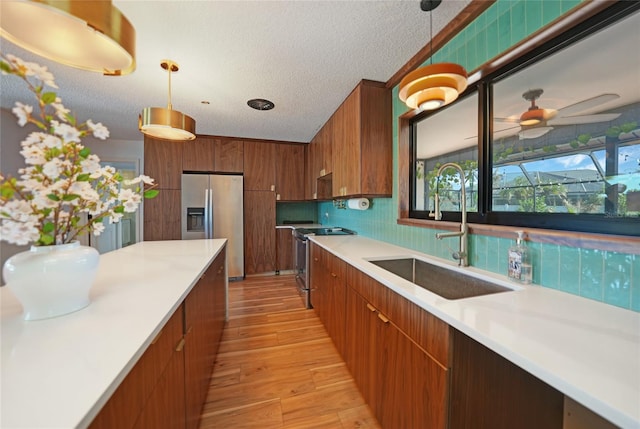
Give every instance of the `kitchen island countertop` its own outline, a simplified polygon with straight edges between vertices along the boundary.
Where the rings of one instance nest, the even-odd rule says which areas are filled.
[[[509,282],[506,277],[471,267],[459,268],[452,262],[387,243],[359,236],[313,236],[310,240],[441,319],[450,325],[532,374],[574,400],[622,428],[640,428],[640,313],[635,312],[544,287],[533,285],[523,286]],[[457,300],[444,299],[373,264],[368,260],[413,256],[518,290]]]
[[[2,400],[0,422],[1,428],[85,428],[100,410],[211,263],[226,245],[226,239],[143,242],[101,255],[97,278],[90,292],[91,304],[82,310],[60,317],[37,321],[23,321],[21,306],[7,287],[0,288],[1,312],[1,392]]]

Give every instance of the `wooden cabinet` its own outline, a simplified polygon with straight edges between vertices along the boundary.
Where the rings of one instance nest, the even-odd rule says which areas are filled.
[[[205,136],[197,136],[195,140],[183,142],[183,149],[182,170],[190,172],[213,172],[215,168],[215,154],[216,138]]]
[[[336,113],[333,123],[333,197],[346,197],[362,195],[375,196],[392,196],[392,146],[391,123],[391,93],[382,83],[363,80],[345,100]]]
[[[242,140],[221,138],[215,140],[215,165],[214,170],[215,172],[236,173],[243,173],[244,169],[244,143]]]
[[[248,191],[275,191],[276,177],[276,145],[272,143],[259,141],[245,141],[244,146],[244,189]]]
[[[305,164],[305,145],[280,143],[276,145],[276,200],[287,201],[299,201],[304,200],[305,196],[304,180]]]
[[[207,172],[242,173],[244,161],[243,157],[244,141],[210,136],[198,136],[194,141],[183,142],[183,154],[182,167],[183,171],[194,172]]]
[[[225,321],[226,295],[225,251],[221,251],[181,305],[177,309],[90,425],[90,429],[164,428],[197,428],[208,388],[209,382]]]
[[[185,383],[186,425],[187,429],[197,428],[207,393],[209,389],[209,382],[224,325],[226,304],[224,291],[226,275],[225,271],[224,254],[220,254],[201,278],[185,300]]]
[[[311,295],[311,302],[315,310],[340,354],[344,357],[345,347],[345,304],[346,300],[345,287],[346,263],[342,260],[311,242],[312,247],[311,256],[313,266],[312,275],[316,276],[312,282],[314,289]]]
[[[294,270],[294,238],[292,234],[292,230],[289,228],[285,228],[281,229],[276,229],[276,273],[280,273],[286,271]]]
[[[183,142],[179,141],[171,141],[152,138],[144,136],[144,173],[149,176],[155,179],[159,189],[173,189],[180,190],[181,186]]]
[[[563,395],[553,388],[459,331],[454,331],[454,337],[451,406],[450,429],[503,429],[516,427],[526,429],[542,428],[559,429],[563,427]]]
[[[180,386],[175,383],[174,360],[182,358],[182,351],[176,351],[182,340],[183,326],[183,309],[181,305],[165,325],[96,417],[89,428],[94,429],[133,428],[143,412],[147,414],[144,420],[152,420],[152,408],[146,410],[147,402],[154,410],[158,402],[170,393],[165,391],[168,386],[180,392]],[[149,402],[152,396],[154,396],[153,402]],[[184,423],[184,412],[181,417]],[[171,371],[165,375],[166,370]]]
[[[448,399],[448,369],[436,360],[416,343],[416,339],[403,332],[381,308],[389,309],[400,302],[390,300],[395,293],[379,283],[349,266],[347,270],[346,307],[346,342],[345,361],[368,404],[383,427],[422,428],[447,428]],[[407,314],[407,309],[397,308],[394,314]],[[370,294],[365,298],[359,292]]]
[[[144,136],[144,173],[154,179],[158,186],[159,194],[155,199],[147,199],[143,200],[144,216],[144,241],[181,239],[181,185],[183,142],[178,142],[156,139]]]
[[[275,228],[276,222],[276,204],[274,191],[251,191],[245,189],[244,196],[244,245],[245,273],[246,275],[261,273],[274,272],[276,264],[276,232]]]
[[[160,189],[159,193],[154,199],[144,199],[144,241],[169,240],[177,240],[181,239],[181,191],[174,189]]]

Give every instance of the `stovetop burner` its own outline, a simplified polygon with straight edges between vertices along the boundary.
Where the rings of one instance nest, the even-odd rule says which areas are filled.
[[[319,228],[298,228],[295,230],[295,234],[300,237],[305,236],[310,236],[314,235],[318,236],[341,235],[354,235],[357,233],[355,231],[340,227],[323,227]]]

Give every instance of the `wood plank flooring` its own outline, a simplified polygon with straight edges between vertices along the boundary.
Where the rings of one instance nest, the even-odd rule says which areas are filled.
[[[229,283],[229,319],[224,331],[199,429],[243,429],[247,428],[322,429],[381,428],[365,403],[344,363],[313,310],[306,310],[297,292],[293,275],[252,277],[242,281]]]

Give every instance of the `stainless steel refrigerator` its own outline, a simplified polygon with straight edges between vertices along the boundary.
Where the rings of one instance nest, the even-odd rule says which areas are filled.
[[[227,251],[227,261],[228,275],[230,279],[240,279],[244,277],[243,189],[243,177],[238,175],[182,174],[182,239],[228,238]]]

